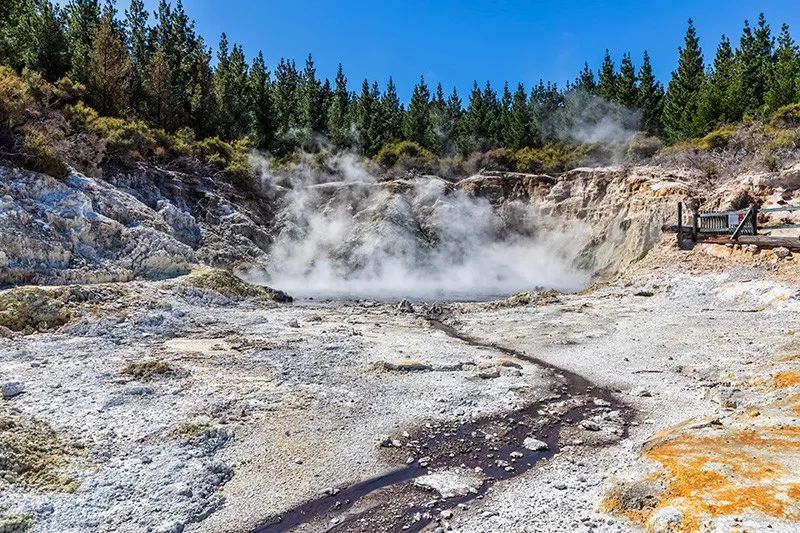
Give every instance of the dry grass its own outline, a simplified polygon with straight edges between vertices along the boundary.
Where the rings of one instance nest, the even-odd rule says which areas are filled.
[[[128,364],[122,371],[123,374],[128,375],[139,380],[148,380],[160,375],[170,374],[175,370],[166,362],[159,360],[150,360],[148,361],[142,361]]]

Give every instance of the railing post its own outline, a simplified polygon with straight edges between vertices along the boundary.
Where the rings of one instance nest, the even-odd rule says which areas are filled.
[[[758,234],[757,218],[758,216],[758,208],[755,204],[751,206],[752,216],[752,226],[753,234],[754,236]]]
[[[696,243],[698,235],[699,229],[699,221],[697,209],[692,209],[692,241]]]
[[[678,246],[679,250],[682,249],[683,233],[683,215],[682,202],[678,201],[678,217],[677,234],[677,238]]]

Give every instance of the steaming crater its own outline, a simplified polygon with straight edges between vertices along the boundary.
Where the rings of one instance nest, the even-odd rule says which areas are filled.
[[[548,217],[529,205],[516,201],[493,206],[487,199],[473,196],[442,179],[430,177],[380,182],[361,169],[340,170],[321,184],[317,175],[295,176],[287,188],[283,189],[276,237],[267,263],[247,274],[249,280],[280,288],[299,298],[368,299],[482,300],[523,291],[552,288],[564,291],[578,290],[587,284],[590,275],[576,266],[576,259],[589,240],[589,229],[585,224]]]

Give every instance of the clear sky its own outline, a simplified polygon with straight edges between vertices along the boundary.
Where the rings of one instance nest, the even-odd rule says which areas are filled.
[[[392,75],[402,99],[407,101],[413,86],[421,73],[432,87],[440,81],[448,92],[455,85],[465,101],[473,80],[489,80],[499,89],[505,79],[512,83],[522,81],[529,87],[541,78],[563,84],[577,75],[585,60],[597,71],[605,49],[609,49],[617,65],[622,54],[630,50],[638,69],[643,50],[649,51],[657,76],[666,83],[677,62],[677,47],[681,45],[688,17],[694,19],[707,61],[711,61],[721,34],[727,34],[736,45],[745,18],[753,22],[762,10],[776,35],[782,22],[788,22],[796,39],[800,36],[800,0],[643,0],[528,1],[448,0],[433,1],[409,0],[394,2],[375,0],[183,0],[187,13],[196,20],[197,30],[215,50],[220,34],[225,30],[230,41],[242,44],[249,58],[263,49],[270,69],[283,57],[295,59],[301,67],[308,53],[313,55],[320,77],[334,78],[338,62],[342,63],[352,89],[358,88],[364,77],[384,83]],[[159,0],[144,0],[151,12]],[[121,11],[127,6],[129,0],[119,0]]]

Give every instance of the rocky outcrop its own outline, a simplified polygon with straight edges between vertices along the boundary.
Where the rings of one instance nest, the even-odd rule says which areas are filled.
[[[0,167],[0,286],[26,283],[55,284],[125,281],[136,278],[159,279],[186,273],[193,264],[231,265],[263,254],[271,241],[264,227],[270,212],[256,200],[245,197],[216,180],[151,168],[141,168],[132,172],[111,174],[107,179],[92,178],[73,172],[63,180],[25,170]]]

